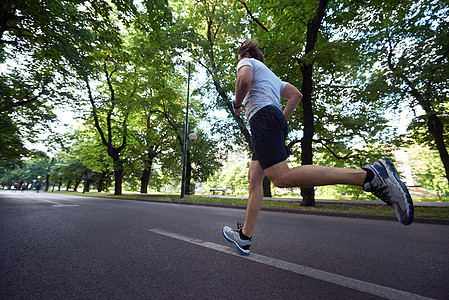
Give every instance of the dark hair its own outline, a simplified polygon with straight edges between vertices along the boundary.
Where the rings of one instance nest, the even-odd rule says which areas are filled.
[[[250,56],[264,63],[264,59],[262,51],[259,48],[258,42],[250,39],[248,39],[243,42],[238,50],[238,54],[241,58],[242,57],[244,56],[246,52],[249,52]]]

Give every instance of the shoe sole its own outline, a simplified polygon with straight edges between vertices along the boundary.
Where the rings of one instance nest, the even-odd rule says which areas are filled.
[[[394,178],[401,188],[405,196],[406,200],[406,216],[404,219],[401,215],[399,210],[396,205],[394,205],[396,203],[392,203],[395,212],[398,219],[401,223],[405,225],[409,225],[413,222],[414,212],[413,203],[411,197],[407,188],[404,183],[400,180],[399,175],[394,166],[392,162],[386,157],[384,157],[384,161],[386,164],[388,168],[386,168],[387,172],[390,177]]]
[[[222,229],[222,233],[226,240],[234,244],[238,252],[243,255],[248,255],[250,254],[250,250],[246,250],[241,248],[238,244],[238,243],[231,239],[225,234],[224,229]]]

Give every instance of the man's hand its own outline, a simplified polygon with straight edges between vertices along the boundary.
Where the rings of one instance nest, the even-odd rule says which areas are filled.
[[[241,107],[237,108],[235,108],[233,109],[235,114],[235,115],[239,116],[243,111],[243,108]]]

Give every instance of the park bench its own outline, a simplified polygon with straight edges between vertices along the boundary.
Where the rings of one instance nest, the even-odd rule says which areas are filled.
[[[217,191],[218,192],[222,192],[224,196],[226,192],[226,189],[222,188],[211,188],[210,191],[214,193],[212,194],[215,195]]]

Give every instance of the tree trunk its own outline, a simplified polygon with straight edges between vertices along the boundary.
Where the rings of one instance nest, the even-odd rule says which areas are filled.
[[[313,60],[307,64],[301,64],[301,70],[303,75],[302,92],[303,96],[302,100],[303,110],[304,134],[301,144],[302,154],[301,152],[302,165],[313,164],[313,160],[312,141],[314,133],[314,119],[312,102],[313,80],[312,78],[313,74],[313,70],[314,60]],[[307,40],[305,50],[305,55],[306,55],[314,51],[314,47],[318,36],[319,30],[329,0],[320,0],[316,13],[313,19],[308,22],[307,27]],[[314,188],[301,188],[301,194],[303,198],[301,205],[306,206],[315,206],[314,192]]]
[[[303,137],[301,141],[301,153],[302,165],[309,165],[313,164],[313,158],[312,141],[314,133],[314,120],[312,104],[312,81],[313,65],[307,65],[302,68],[303,78],[302,92],[303,96],[302,102],[303,112],[303,118],[304,130]],[[306,206],[315,206],[314,192],[314,188],[301,188],[301,192],[302,200],[301,205]]]
[[[271,190],[271,182],[267,176],[265,176],[263,182],[263,197],[272,197]]]
[[[55,158],[53,157],[50,162],[48,166],[46,176],[45,191],[48,191],[49,189],[50,182],[49,181],[50,174],[49,173],[52,166],[55,160]]]
[[[84,192],[89,192],[90,190],[91,179],[89,178],[88,177],[85,181],[85,185],[83,193]]]
[[[141,186],[140,193],[142,193],[146,194],[148,191],[148,187],[152,170],[153,159],[156,157],[156,154],[151,151],[148,151],[147,155],[147,159],[145,163],[146,163],[147,167],[142,171],[141,182]]]
[[[50,183],[49,180],[50,175],[48,173],[46,174],[46,178],[45,191],[47,191],[48,193]]]
[[[445,144],[443,135],[444,131],[444,127],[442,122],[440,118],[434,113],[429,115],[427,125],[430,132],[434,138],[436,146],[439,152],[439,154],[446,172],[445,176],[449,183],[449,155]]]
[[[98,182],[97,189],[98,193],[101,193],[103,191],[104,187],[104,181],[101,179],[100,178]]]
[[[72,191],[76,192],[78,188],[80,183],[81,183],[81,179],[76,179],[75,182],[74,190]]]
[[[106,176],[108,172],[107,171],[103,171],[103,173],[102,171],[98,180],[97,190],[100,194],[104,189],[104,184]]]
[[[120,160],[120,149],[112,148],[114,147],[109,147],[108,152],[108,153],[111,157],[113,160],[114,181],[114,195],[122,195],[122,184],[124,172],[122,163]]]
[[[114,195],[122,195],[122,188],[123,172],[123,168],[118,168],[114,170],[115,190]]]
[[[140,177],[141,182],[141,186],[140,191],[141,194],[146,194],[148,193],[148,189],[149,181],[151,173],[151,167],[146,167],[142,172],[141,179]]]

